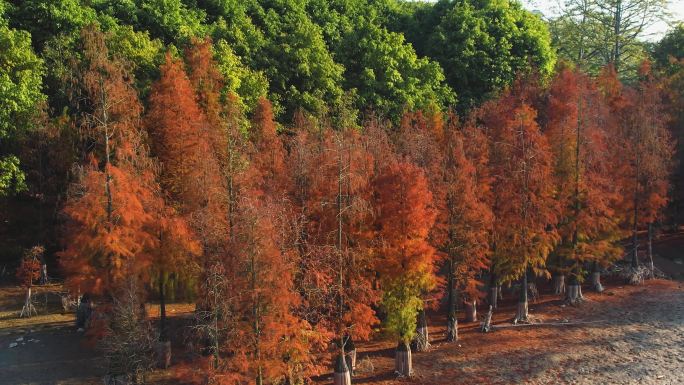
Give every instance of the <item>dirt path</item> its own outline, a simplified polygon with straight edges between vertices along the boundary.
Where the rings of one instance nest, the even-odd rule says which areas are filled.
[[[72,322],[40,325],[40,329],[36,327],[0,331],[0,384],[7,385],[43,384],[80,385],[101,384],[97,353],[92,349],[82,343],[82,334],[76,332]],[[10,344],[18,344],[10,349]]]
[[[432,384],[684,384],[684,289],[681,282],[657,280],[638,287],[609,287],[604,294],[585,293],[587,301],[577,308],[560,306],[559,302],[549,297],[543,298],[541,303],[531,306],[531,312],[544,322],[571,321],[602,321],[578,326],[553,326],[500,329],[488,334],[476,333],[474,324],[462,325],[461,338],[456,344],[443,343],[444,328],[432,327],[432,338],[436,340],[431,352],[414,354],[415,379],[407,380],[397,379],[392,373],[392,343],[375,343],[361,348],[360,358],[362,362],[368,357],[375,369],[371,372],[359,373],[354,380],[354,384],[382,384],[405,383]],[[507,325],[515,310],[511,307],[499,310],[497,320],[498,325]]]

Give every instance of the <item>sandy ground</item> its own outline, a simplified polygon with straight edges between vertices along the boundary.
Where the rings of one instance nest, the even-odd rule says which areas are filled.
[[[401,383],[436,384],[684,384],[684,288],[682,283],[658,280],[636,287],[611,287],[603,294],[585,293],[586,301],[579,307],[561,307],[560,302],[549,297],[543,297],[538,304],[531,305],[530,309],[538,322],[595,322],[573,326],[542,326],[501,328],[487,334],[477,333],[475,324],[461,324],[460,340],[452,345],[443,341],[444,327],[432,327],[433,348],[428,353],[414,353],[415,378],[408,380],[391,375],[393,361],[392,342],[378,342],[361,347],[359,357],[363,370],[367,365],[367,359],[373,364],[374,371],[360,370],[353,382],[357,384],[386,384]],[[506,306],[498,312],[496,325],[507,327],[515,311],[512,306]]]

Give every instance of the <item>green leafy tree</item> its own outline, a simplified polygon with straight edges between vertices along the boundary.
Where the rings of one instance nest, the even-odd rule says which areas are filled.
[[[261,1],[261,7],[255,11],[255,18],[262,27],[268,43],[254,56],[254,67],[265,72],[270,82],[270,89],[276,110],[284,115],[285,119],[289,120],[297,109],[301,108],[317,116],[322,116],[327,112],[328,106],[339,104],[343,91],[341,87],[343,68],[335,62],[325,43],[320,27],[313,23],[306,13],[302,3],[282,0]]]
[[[422,16],[425,24],[420,27],[423,31],[416,36],[409,36],[409,40],[416,46],[419,54],[427,55],[440,63],[444,69],[448,83],[459,95],[461,107],[467,108],[484,100],[494,92],[511,83],[519,72],[526,72],[533,68],[538,69],[541,74],[547,75],[552,72],[555,61],[555,55],[551,47],[548,29],[539,17],[523,9],[519,3],[506,0],[442,0],[432,9],[435,14]]]
[[[49,1],[41,0],[28,0],[24,1],[15,1],[16,6],[12,12],[11,19],[13,26],[29,31],[36,47],[42,48],[45,42],[51,38],[59,34],[78,34],[83,27],[95,21],[97,17],[95,10],[87,5],[82,0],[53,0]]]
[[[43,61],[34,53],[31,44],[31,37],[27,32],[10,28],[2,15],[2,4],[0,4],[0,196],[5,196],[25,188],[25,178],[14,150],[17,137],[31,128],[33,119],[45,97],[42,92]]]
[[[445,84],[445,76],[439,64],[426,58],[419,58],[412,47],[404,39],[402,34],[389,31],[371,21],[363,21],[345,39],[343,48],[339,55],[346,68],[345,78],[346,88],[358,90],[357,106],[361,108],[373,108],[376,112],[398,119],[405,109],[424,109],[435,103],[441,106],[448,106],[456,101],[453,91]]]

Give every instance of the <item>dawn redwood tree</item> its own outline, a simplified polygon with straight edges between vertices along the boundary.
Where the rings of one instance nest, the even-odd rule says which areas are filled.
[[[413,338],[416,331],[416,321],[418,312],[423,309],[422,294],[434,288],[436,252],[427,239],[436,216],[432,207],[432,196],[428,188],[428,182],[422,170],[411,163],[395,161],[384,167],[374,181],[376,220],[376,235],[378,239],[376,269],[379,275],[383,292],[382,305],[387,315],[385,321],[388,331],[399,340],[395,360],[395,371],[408,377],[412,375],[410,342]]]
[[[543,136],[536,122],[536,111],[527,103],[523,92],[516,89],[506,92],[499,98],[487,103],[484,108],[484,123],[487,129],[491,146],[490,155],[490,168],[492,184],[494,224],[493,229],[493,258],[495,262],[495,272],[504,282],[521,278],[520,296],[515,321],[527,321],[528,309],[527,290],[529,269],[537,274],[543,274],[547,255],[556,241],[556,236],[553,226],[556,220],[556,205],[552,195],[553,191],[552,174],[552,155],[547,139]]]
[[[446,204],[446,196],[445,171],[442,167],[443,157],[440,140],[444,134],[443,120],[439,117],[442,113],[436,108],[426,114],[419,110],[414,112],[406,111],[401,119],[397,141],[397,150],[406,160],[423,169],[428,180],[428,186],[433,198],[433,205],[436,213],[444,212]],[[427,321],[423,309],[419,314],[417,333],[414,342],[417,351],[427,351],[430,345]],[[436,223],[431,229],[429,237],[430,244],[437,249],[446,243],[447,233],[446,227],[438,214]]]
[[[589,77],[575,69],[563,68],[554,79],[550,87],[546,108],[546,134],[554,156],[553,181],[556,187],[555,198],[560,205],[558,231],[560,240],[552,255],[556,258],[554,280],[557,294],[561,294],[565,284],[564,279],[566,272],[571,273],[567,298],[573,304],[581,299],[580,284],[583,278],[584,265],[590,262],[592,271],[592,287],[601,292],[600,275],[600,265],[604,266],[619,255],[620,250],[616,242],[620,237],[619,220],[614,211],[617,196],[613,181],[613,158],[608,148],[609,132],[605,124],[609,112],[602,96]]]
[[[238,274],[236,274],[240,315],[236,330],[238,343],[234,348],[234,355],[230,360],[247,381],[253,381],[257,384],[280,382],[289,378],[288,373],[288,360],[300,360],[300,364],[311,362],[313,358],[308,351],[308,345],[304,336],[310,328],[307,322],[296,318],[292,312],[300,298],[293,290],[293,280],[291,275],[294,270],[290,260],[280,251],[278,221],[282,220],[283,214],[279,205],[247,198],[240,204],[231,248],[236,255]]]
[[[373,327],[378,322],[372,307],[378,301],[377,294],[372,285],[373,256],[370,252],[369,242],[372,231],[371,182],[373,167],[372,158],[363,146],[361,135],[354,129],[339,131],[327,129],[319,135],[306,135],[314,138],[307,147],[313,150],[315,157],[310,158],[308,178],[309,187],[305,209],[307,216],[307,243],[310,254],[303,259],[304,264],[313,268],[302,281],[306,287],[305,292],[315,294],[307,297],[307,302],[317,305],[314,310],[322,322],[320,326],[327,325],[341,352],[336,355],[336,376],[346,380],[349,373],[341,371],[345,351],[350,354],[350,365],[355,366],[355,351],[353,339],[365,340],[369,338]]]
[[[232,232],[235,222],[234,218],[238,199],[245,184],[245,176],[248,165],[247,155],[250,151],[250,145],[243,126],[245,121],[241,108],[240,97],[233,93],[223,94],[224,84],[224,78],[218,69],[218,65],[213,55],[211,39],[207,38],[203,40],[193,40],[191,46],[185,50],[185,60],[188,66],[189,78],[196,92],[198,103],[206,118],[206,133],[214,155],[218,163],[225,188],[225,204],[228,227],[228,238]]]
[[[170,356],[170,346],[166,326],[166,301],[169,291],[168,281],[173,277],[176,281],[187,280],[197,273],[196,257],[201,254],[201,247],[194,234],[184,217],[180,216],[175,209],[168,204],[161,194],[161,189],[157,186],[152,215],[154,220],[149,229],[157,239],[154,245],[150,247],[149,252],[151,259],[152,281],[156,282],[160,305],[159,340],[162,345],[166,344],[163,357],[169,357],[161,361],[164,367],[169,366]]]
[[[253,145],[250,161],[251,165],[248,177],[249,192],[258,196],[273,197],[279,196],[284,197],[288,182],[286,165],[285,161],[286,153],[282,140],[277,131],[277,127],[271,103],[266,98],[259,98],[252,119],[250,138]]]
[[[663,95],[659,83],[652,73],[649,62],[644,62],[639,69],[640,80],[633,90],[628,90],[626,97],[630,106],[628,114],[621,131],[627,159],[627,166],[624,181],[626,183],[625,190],[629,192],[631,200],[627,201],[626,207],[632,214],[631,220],[633,240],[632,267],[636,269],[638,265],[638,248],[637,233],[640,227],[644,226],[648,227],[648,256],[653,271],[651,240],[653,224],[667,203],[669,186],[669,179],[673,166],[672,159],[674,152],[674,144],[670,133],[667,129],[663,101]]]
[[[165,61],[160,68],[160,79],[152,85],[145,122],[151,138],[153,153],[160,162],[161,170],[160,183],[164,192],[178,209],[179,214],[187,219],[201,242],[205,259],[218,253],[225,241],[226,216],[224,207],[225,189],[220,174],[219,163],[213,153],[208,131],[209,127],[206,118],[197,102],[196,95],[181,62],[167,54]]]
[[[445,254],[447,263],[447,341],[456,341],[458,337],[456,307],[458,300],[458,288],[462,288],[464,295],[474,307],[480,296],[478,274],[489,266],[489,239],[493,218],[491,210],[486,200],[489,185],[482,186],[483,181],[478,180],[476,165],[467,157],[466,142],[468,138],[458,125],[458,117],[451,113],[441,146],[443,155],[442,168],[443,185],[445,190],[445,199],[444,206],[437,215],[437,221],[444,229],[447,235],[439,249]],[[480,158],[486,154],[478,154]]]
[[[33,312],[34,313],[38,314],[31,300],[33,282],[41,277],[41,261],[45,250],[43,246],[34,246],[26,252],[21,261],[16,273],[16,276],[22,287],[26,288],[26,293],[24,305],[20,314],[20,317],[26,316],[30,318]]]
[[[95,144],[94,153],[90,154],[86,164],[76,169],[76,180],[70,188],[64,210],[67,220],[64,239],[65,249],[59,254],[62,267],[67,275],[67,284],[73,291],[88,292],[110,298],[126,276],[143,273],[149,265],[149,256],[145,251],[156,241],[147,228],[153,219],[145,204],[154,198],[153,186],[154,176],[151,171],[145,169],[147,155],[141,143],[142,134],[139,128],[141,107],[131,80],[122,63],[109,55],[104,42],[104,36],[93,25],[80,32],[85,55],[79,65],[78,81],[84,95],[84,115],[80,118],[87,138]]]

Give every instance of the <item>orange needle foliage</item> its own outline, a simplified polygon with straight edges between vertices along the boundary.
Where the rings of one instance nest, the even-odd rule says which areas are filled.
[[[386,325],[388,329],[402,344],[409,344],[416,330],[416,318],[418,311],[423,308],[422,294],[434,288],[435,284],[434,274],[436,258],[435,250],[427,241],[429,232],[435,221],[435,214],[432,208],[432,195],[429,190],[427,180],[421,169],[412,164],[404,162],[392,162],[383,169],[374,182],[377,236],[378,240],[376,268],[381,280],[384,293],[382,303],[387,313]]]
[[[606,264],[618,256],[620,251],[615,242],[621,236],[618,228],[619,220],[614,211],[617,195],[612,179],[614,175],[613,160],[608,145],[609,131],[605,124],[608,112],[603,97],[587,76],[569,68],[563,68],[550,86],[547,108],[547,128],[545,133],[550,142],[554,157],[555,198],[560,206],[560,219],[558,229],[561,241],[555,252],[560,259],[556,264],[559,271],[570,270],[576,275],[580,273],[583,263],[587,261]]]
[[[91,155],[87,164],[79,169],[78,180],[71,188],[64,210],[67,220],[65,236],[65,250],[60,253],[60,263],[68,276],[67,283],[74,290],[89,291],[95,294],[111,294],[124,278],[131,274],[141,274],[149,266],[150,260],[145,251],[155,242],[148,229],[154,218],[147,208],[147,203],[154,200],[153,184],[154,176],[149,168],[144,148],[141,144],[141,133],[136,126],[142,109],[130,80],[120,62],[111,59],[106,48],[103,35],[93,27],[84,29],[81,36],[84,46],[83,68],[80,79],[93,112],[82,117],[83,124],[104,153],[104,164],[100,164],[95,155]]]
[[[495,272],[505,281],[515,280],[525,273],[529,267],[542,274],[546,259],[557,238],[552,226],[556,223],[556,204],[553,199],[552,164],[551,148],[536,122],[536,111],[512,92],[508,91],[498,99],[488,103],[484,108],[483,117],[491,145],[489,166],[492,178],[494,224]]]

